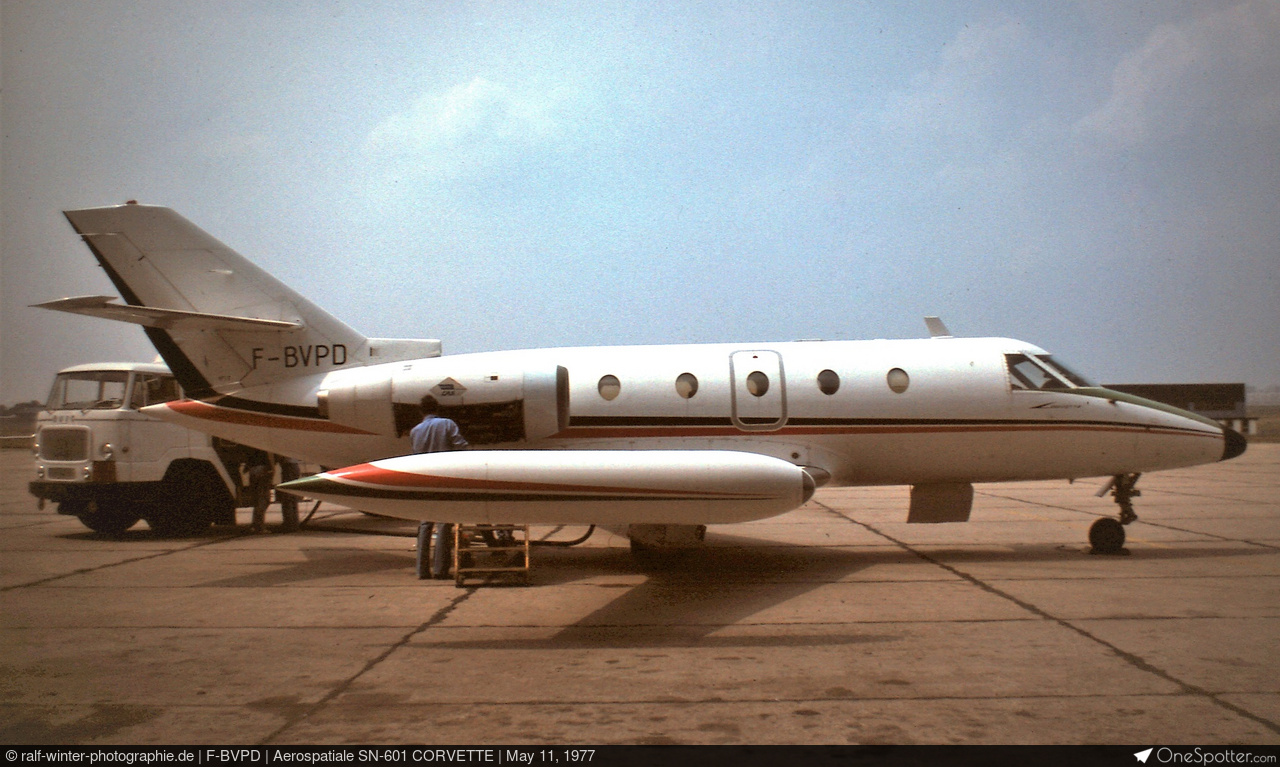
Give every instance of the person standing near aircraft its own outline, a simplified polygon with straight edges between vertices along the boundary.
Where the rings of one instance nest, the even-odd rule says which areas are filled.
[[[421,398],[420,409],[423,420],[410,431],[413,453],[429,453],[462,450],[470,446],[453,420],[438,415],[439,404],[435,397],[429,394]],[[440,579],[448,577],[453,525],[446,523],[435,525],[427,520],[419,524],[417,554],[417,570],[419,579],[426,579],[429,570],[432,577]],[[434,527],[435,547],[431,547]]]
[[[285,491],[277,490],[276,495],[281,507],[282,523],[281,533],[295,532],[299,530],[299,501],[298,496]],[[281,484],[298,479],[301,475],[300,465],[297,460],[286,456],[277,456],[277,461],[280,468]]]
[[[266,533],[265,516],[266,510],[270,503],[273,466],[270,456],[267,452],[254,449],[245,462],[247,470],[250,493],[254,500],[250,531],[254,533]]]
[[[281,483],[298,479],[300,475],[299,463],[294,459],[283,456],[274,456],[262,450],[253,450],[245,463],[248,468],[248,473],[250,492],[254,500],[251,533],[268,533],[265,524],[266,511],[271,502],[273,481],[276,465],[280,465]],[[281,532],[296,532],[299,528],[298,500],[296,495],[282,491],[276,493],[281,507],[282,523]]]

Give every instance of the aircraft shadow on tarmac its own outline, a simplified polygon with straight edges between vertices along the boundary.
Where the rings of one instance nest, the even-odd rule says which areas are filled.
[[[727,626],[750,626],[751,618],[817,588],[839,582],[873,566],[928,564],[921,555],[896,545],[858,546],[784,544],[744,536],[712,533],[703,548],[639,562],[622,547],[535,548],[531,600],[536,602],[536,589],[613,576],[646,576],[642,582],[594,584],[621,592],[616,598],[546,638],[437,642],[431,631],[418,637],[415,643],[462,649],[530,649],[552,647],[679,647],[683,646],[770,647],[839,645],[894,641],[894,634],[850,632],[850,627],[829,625],[807,634],[797,634],[794,624],[780,632],[763,623],[746,634],[715,635]],[[199,586],[219,588],[265,588],[325,580],[341,585],[342,578],[402,571],[406,580],[413,578],[414,554],[304,545],[297,549],[306,560],[282,562],[273,569],[209,581]],[[979,544],[961,547],[920,546],[929,561],[951,564],[1065,562],[1086,557],[1087,548],[1049,544]],[[1118,561],[1177,560],[1274,554],[1274,549],[1205,542],[1169,548],[1140,548]],[[116,538],[156,539],[148,530],[130,531]],[[484,598],[485,586],[468,586],[469,598]],[[236,533],[233,527],[202,537],[206,540]],[[63,537],[100,538],[88,532]],[[919,576],[897,581],[909,589],[907,581],[920,582]],[[952,579],[939,571],[934,581]]]
[[[533,649],[551,647],[786,647],[842,645],[895,641],[895,634],[829,624],[808,633],[797,633],[795,624],[779,632],[769,623],[731,634],[716,634],[727,626],[751,626],[751,618],[825,585],[839,582],[874,566],[927,564],[919,555],[896,546],[856,547],[788,545],[741,536],[712,534],[705,548],[658,559],[642,567],[625,548],[535,549],[534,589],[610,576],[646,576],[642,582],[595,584],[620,591],[617,597],[546,638],[438,641],[431,631],[418,636],[415,643],[460,649]],[[263,587],[396,571],[412,579],[413,554],[302,547],[306,561],[285,563],[278,569],[214,581],[204,585],[218,587]],[[928,548],[928,558],[949,563],[1040,563],[1077,560],[1085,555],[1083,548],[1051,544],[1015,546],[977,546],[970,548]],[[1125,560],[1177,560],[1274,554],[1270,549],[1231,547],[1215,544],[1139,550]],[[471,586],[469,598],[483,598],[485,587]],[[839,604],[833,604],[833,616],[839,616]]]
[[[413,578],[413,557],[389,552],[352,549],[318,548],[301,547],[298,551],[306,557],[305,561],[282,562],[276,569],[225,578],[198,584],[202,587],[221,588],[244,588],[271,587],[325,580],[334,581],[334,586],[346,585],[339,580],[345,577],[367,575],[395,571],[404,571],[407,578]]]
[[[714,635],[716,631],[732,625],[750,626],[752,617],[820,587],[838,582],[875,565],[926,563],[919,555],[898,547],[821,547],[785,546],[738,536],[709,535],[707,548],[679,556],[646,571],[647,581],[629,587],[617,598],[546,639],[429,643],[458,648],[519,648],[627,646],[660,647],[698,646],[757,647],[816,646],[895,641],[896,634],[866,633],[854,625],[828,625],[810,634],[797,634],[795,624],[776,634],[768,623],[752,628],[748,634]],[[1087,549],[1045,544],[1025,546],[927,550],[928,558],[949,563],[1041,563],[1079,559]],[[638,569],[625,550],[611,549],[608,556],[586,550],[581,561],[547,559],[534,583],[571,582],[578,568],[591,567],[594,575],[608,572],[635,573]],[[1162,559],[1173,560],[1275,553],[1265,549],[1228,548],[1216,544],[1205,547],[1145,550],[1129,559]],[[839,624],[840,604],[832,603],[832,621]],[[910,589],[907,578],[896,582]],[[940,571],[938,580],[952,580]],[[857,583],[848,593],[856,595]],[[909,582],[928,582],[912,577]]]

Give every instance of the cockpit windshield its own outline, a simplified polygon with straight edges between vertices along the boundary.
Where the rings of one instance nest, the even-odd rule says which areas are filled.
[[[1083,377],[1074,372],[1060,361],[1056,360],[1050,355],[1036,355],[1037,359],[1049,367],[1055,372],[1076,387],[1091,387],[1094,385]]]
[[[1056,361],[1049,355],[1005,354],[1011,385],[1014,390],[1044,390],[1065,389],[1092,386],[1088,381]]]

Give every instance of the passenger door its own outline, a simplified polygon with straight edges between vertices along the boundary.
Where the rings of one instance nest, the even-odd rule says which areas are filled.
[[[738,429],[750,431],[771,431],[781,428],[786,420],[786,390],[783,363],[779,353],[768,350],[743,350],[732,352],[730,359],[731,406],[731,420]]]

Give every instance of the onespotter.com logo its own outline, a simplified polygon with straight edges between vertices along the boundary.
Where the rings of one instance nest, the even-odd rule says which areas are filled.
[[[1218,751],[1207,751],[1199,747],[1185,751],[1176,751],[1168,747],[1153,748],[1133,753],[1138,763],[1147,764],[1150,757],[1155,754],[1155,764],[1194,764],[1198,765],[1221,764],[1276,764],[1277,759],[1275,755],[1257,755],[1247,752],[1240,752],[1229,749]]]

